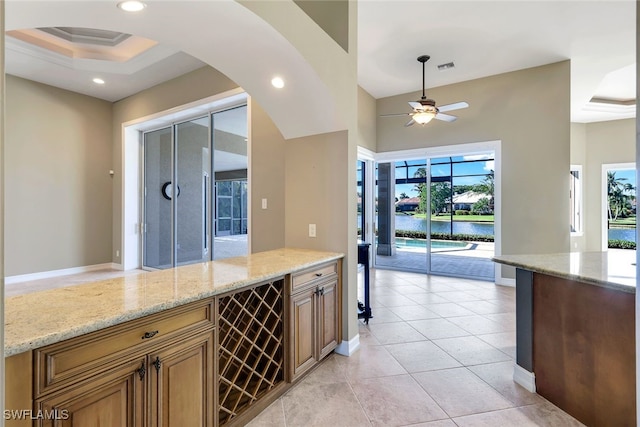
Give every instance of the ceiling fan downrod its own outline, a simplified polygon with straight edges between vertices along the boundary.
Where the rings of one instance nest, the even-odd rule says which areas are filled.
[[[430,59],[430,55],[422,55],[417,58],[418,61],[422,63],[422,99],[426,100],[425,87],[425,63]]]

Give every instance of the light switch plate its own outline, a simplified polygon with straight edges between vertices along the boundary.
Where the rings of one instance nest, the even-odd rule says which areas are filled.
[[[261,205],[262,209],[267,209],[267,198],[262,198]]]
[[[316,237],[316,224],[309,224],[309,237]]]

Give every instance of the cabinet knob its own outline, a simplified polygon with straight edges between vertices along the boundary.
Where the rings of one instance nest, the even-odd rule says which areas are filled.
[[[141,367],[135,371],[137,372],[139,376],[141,381],[143,380],[146,373],[146,369],[145,364],[146,363],[142,362]]]
[[[146,332],[144,334],[141,338],[142,339],[148,339],[153,337],[159,333],[159,332],[157,329],[156,331]]]
[[[154,360],[153,364],[157,372],[159,372],[161,366],[161,362],[159,358],[160,357],[156,357],[155,362]]]

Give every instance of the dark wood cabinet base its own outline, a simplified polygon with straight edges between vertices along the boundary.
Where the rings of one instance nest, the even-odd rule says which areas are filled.
[[[533,273],[533,368],[536,378],[537,393],[564,410],[588,426],[636,426],[635,347],[635,294],[628,293],[542,274]]]

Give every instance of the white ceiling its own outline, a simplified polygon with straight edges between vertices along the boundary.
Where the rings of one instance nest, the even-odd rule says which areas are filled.
[[[583,122],[635,117],[635,106],[588,103],[592,97],[626,100],[635,98],[635,0],[493,1],[441,1],[359,0],[358,5],[358,79],[361,86],[376,98],[418,91],[421,87],[421,66],[415,58],[426,53],[432,57],[427,64],[426,84],[429,88],[571,59],[572,121]],[[295,54],[276,46],[279,35],[261,25],[233,1],[200,2],[152,1],[142,15],[124,23],[114,1],[78,0],[74,2],[9,0],[6,9],[6,29],[11,30],[48,26],[88,27],[135,33],[159,41],[158,45],[129,61],[117,63],[90,59],[71,59],[7,36],[6,67],[8,73],[111,101],[120,99],[208,63],[225,73],[254,96],[270,90],[252,83],[261,72],[265,79],[283,63],[293,64],[300,73],[309,68]],[[277,101],[285,105],[300,105],[297,97],[327,97],[322,85],[305,83],[305,93],[291,93]],[[260,70],[241,58],[248,52],[261,60]],[[282,133],[292,137],[305,132],[293,124]],[[453,61],[455,69],[438,72],[436,65]],[[99,73],[108,83],[97,87],[90,80]],[[283,111],[289,120],[302,109],[292,107]],[[215,22],[200,19],[203,15],[225,17]],[[322,133],[321,122],[315,124],[317,133]],[[273,50],[264,52],[265,46],[273,46]],[[259,36],[265,43],[255,44]],[[183,52],[192,52],[196,59]],[[302,115],[298,121],[309,120]]]

